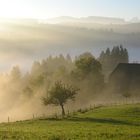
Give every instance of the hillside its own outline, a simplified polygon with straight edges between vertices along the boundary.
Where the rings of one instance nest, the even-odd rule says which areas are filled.
[[[84,111],[79,111],[79,113],[76,113],[66,119],[44,119],[36,120],[24,121],[12,123],[6,123],[0,124],[0,139],[11,140],[66,140],[119,140],[140,140],[140,104],[135,104],[137,105],[125,105],[108,107],[104,107],[96,108],[92,110],[86,112]]]
[[[103,17],[92,16],[86,17],[82,17],[78,18],[66,16],[60,16],[62,17],[51,18],[46,20],[46,22],[50,23],[54,23],[58,24],[59,22],[59,24],[74,23],[91,23],[106,24],[124,24],[126,23],[124,19],[119,18]]]
[[[139,60],[140,40],[139,41],[140,35],[140,23],[130,24],[109,24],[105,25],[101,24],[86,22],[88,23],[79,23],[77,22],[71,25],[71,23],[66,24],[62,25],[58,24],[45,24],[36,22],[33,20],[24,20],[18,21],[10,21],[0,22],[0,60],[1,66],[0,71],[6,71],[11,68],[13,64],[22,64],[23,69],[26,71],[31,65],[34,60],[40,60],[50,55],[69,54],[74,58],[75,56],[87,51],[93,53],[94,57],[98,57],[102,50],[104,50],[108,47],[110,48],[116,45],[122,44],[124,47],[128,49],[131,62]]]

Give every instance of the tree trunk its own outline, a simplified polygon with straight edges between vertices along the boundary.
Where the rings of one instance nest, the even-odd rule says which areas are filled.
[[[61,105],[62,113],[62,117],[66,116],[65,115],[65,112],[63,104]]]

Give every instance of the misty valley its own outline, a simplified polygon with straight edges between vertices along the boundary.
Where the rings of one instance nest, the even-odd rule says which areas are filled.
[[[62,17],[39,20],[33,19],[0,19],[0,123],[0,140],[75,140],[127,140],[140,140],[140,64],[139,62],[140,58],[139,54],[140,50],[140,22],[126,21],[120,18],[90,17],[77,18],[62,16]]]

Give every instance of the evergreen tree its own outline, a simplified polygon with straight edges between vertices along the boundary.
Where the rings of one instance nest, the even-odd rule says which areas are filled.
[[[106,80],[109,75],[115,68],[119,63],[127,63],[129,62],[129,58],[127,49],[125,47],[124,49],[122,45],[118,46],[114,46],[112,50],[110,52],[110,50],[108,47],[105,52],[103,50],[101,53],[99,59],[100,63],[102,64],[103,72],[106,78]]]

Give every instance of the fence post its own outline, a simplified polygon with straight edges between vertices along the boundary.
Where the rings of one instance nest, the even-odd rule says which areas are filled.
[[[10,119],[8,115],[8,124],[10,121]]]
[[[35,118],[33,113],[33,120]]]

